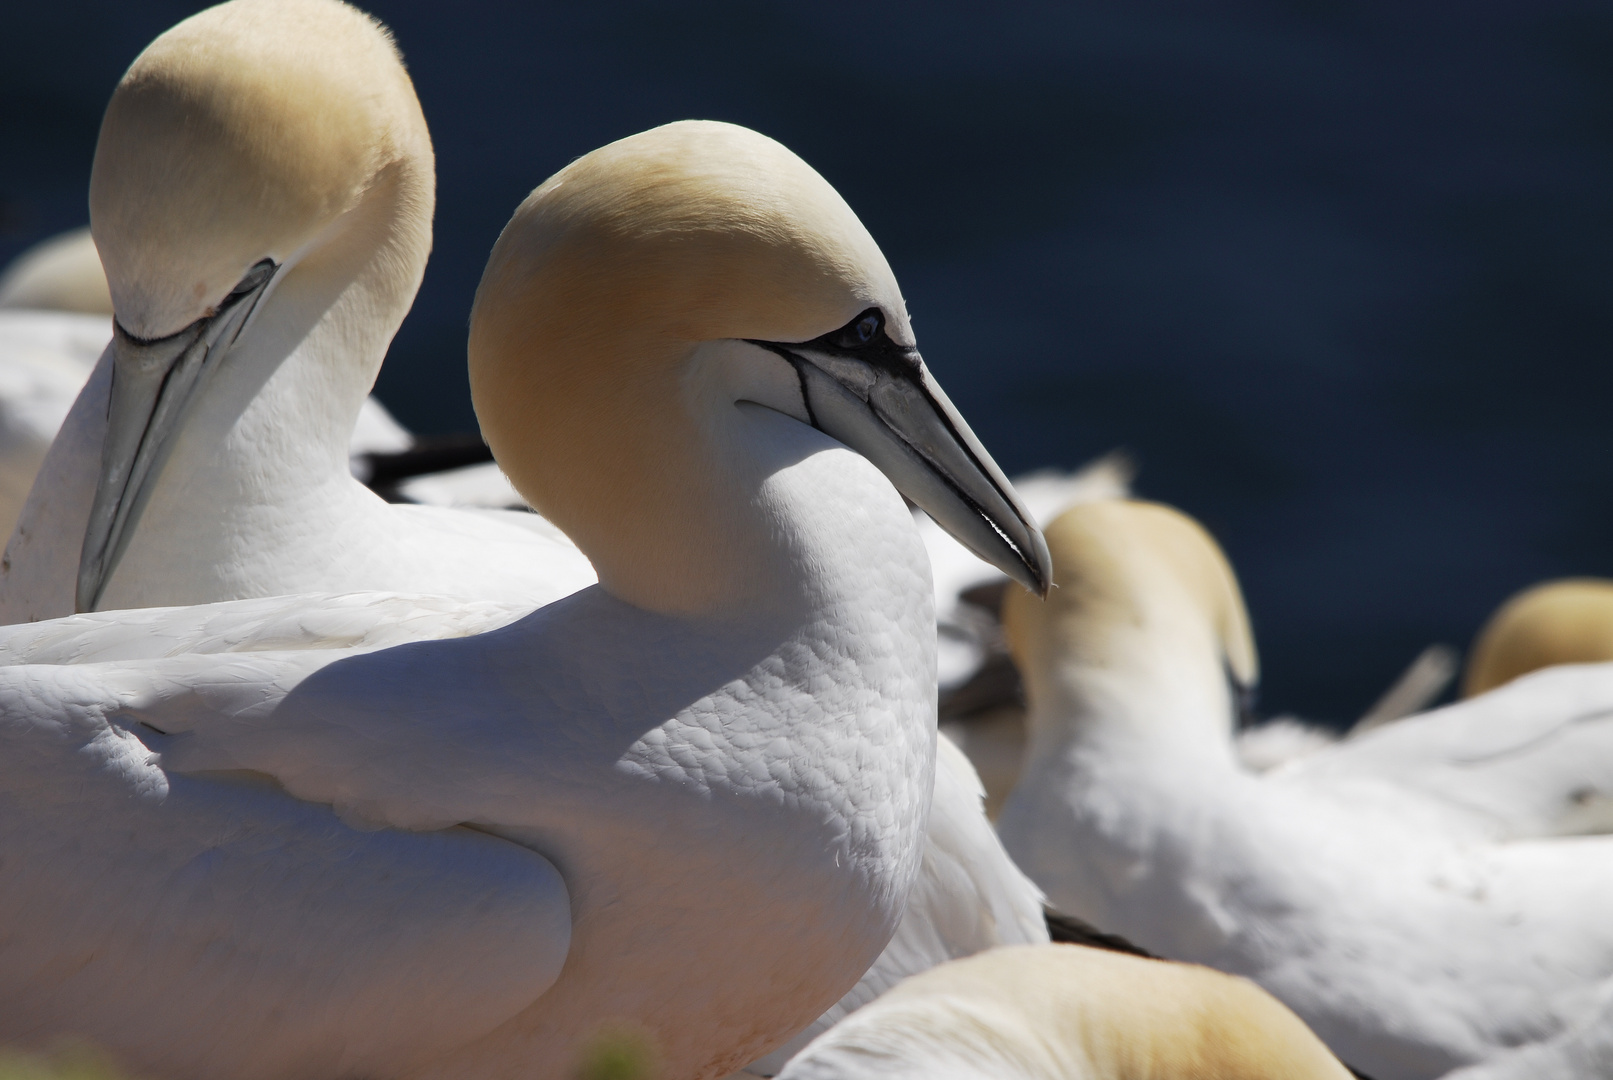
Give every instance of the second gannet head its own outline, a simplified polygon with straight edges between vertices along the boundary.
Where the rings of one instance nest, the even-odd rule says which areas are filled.
[[[1025,682],[1033,726],[1058,716],[1063,723],[1105,722],[1176,734],[1196,726],[1214,739],[1230,736],[1238,693],[1252,689],[1258,680],[1258,660],[1245,606],[1235,576],[1217,544],[1197,522],[1170,507],[1141,501],[1113,500],[1075,506],[1058,517],[1045,530],[1054,565],[1055,587],[1045,602],[1015,589],[1004,600],[1003,621],[1010,648]]]
[[[747,129],[716,122],[678,122],[621,140],[571,163],[525,199],[495,246],[476,298],[469,341],[471,387],[483,433],[522,495],[579,543],[613,593],[655,610],[710,611],[746,589],[746,567],[723,545],[736,503],[766,498],[733,482],[757,448],[736,437],[738,409],[755,405],[815,427],[871,460],[906,495],[979,555],[1038,593],[1046,589],[1050,567],[1040,533],[1001,473],[924,367],[894,275],[862,223],[828,183],[783,145]]]
[[[238,370],[238,395],[248,399],[317,328],[338,361],[301,375],[310,385],[294,407],[299,439],[328,442],[331,461],[340,462],[350,429],[389,340],[413,298],[429,251],[434,189],[433,155],[423,115],[392,40],[374,20],[337,0],[234,0],[203,11],[162,34],[138,57],[115,89],[102,123],[90,184],[91,227],[106,273],[115,314],[113,379],[102,467],[84,543],[78,586],[79,610],[94,609],[188,414],[226,363]]]
[[[1613,662],[1613,581],[1591,578],[1550,581],[1526,589],[1507,600],[1490,618],[1476,638],[1463,679],[1462,693],[1465,698],[1484,693],[1532,671],[1557,664]]]
[[[943,964],[908,979],[813,1041],[783,1069],[779,1080],[1263,1080],[1348,1080],[1350,1073],[1292,1011],[1253,982],[1204,967],[1143,958],[1080,946],[1058,944],[1005,947]]]
[[[98,254],[88,228],[79,228],[51,237],[26,250],[0,272],[0,308],[63,311],[97,315],[110,315],[112,310],[109,292]]]

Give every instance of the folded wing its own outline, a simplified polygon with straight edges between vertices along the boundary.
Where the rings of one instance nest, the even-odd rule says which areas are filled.
[[[1525,677],[1489,693],[1349,739],[1285,767],[1273,777],[1308,784],[1385,782],[1438,800],[1488,834],[1508,838],[1613,832],[1613,665],[1575,665],[1548,669]]]
[[[140,718],[184,717],[205,724],[197,710],[221,706],[243,713],[272,708],[312,665],[308,653],[183,658],[190,668],[213,664],[215,678],[172,678],[161,670],[174,662],[0,668],[0,941],[0,1042],[25,1042],[34,1032],[73,1032],[114,1052],[139,1072],[177,1077],[394,1074],[485,1034],[539,998],[557,978],[570,944],[568,890],[552,864],[530,849],[461,826],[425,831],[354,829],[328,807],[293,798],[273,778],[259,774],[179,774],[152,751],[159,737]]]

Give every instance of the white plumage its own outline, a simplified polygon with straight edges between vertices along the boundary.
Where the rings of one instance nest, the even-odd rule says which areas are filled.
[[[31,486],[54,436],[110,337],[110,318],[102,315],[0,308],[0,527],[8,536],[20,515]]]
[[[1110,503],[1075,508],[1048,529],[1060,584],[1046,605],[1015,595],[1008,604],[1009,633],[1031,694],[1031,749],[1025,770],[999,821],[1005,844],[1054,904],[1164,955],[1250,976],[1293,1008],[1342,1058],[1380,1080],[1422,1079],[1568,1037],[1597,1015],[1613,986],[1613,933],[1604,911],[1613,880],[1613,837],[1562,835],[1600,829],[1613,785],[1613,667],[1562,668],[1520,680],[1495,693],[1370,732],[1256,777],[1239,768],[1232,753],[1229,677],[1249,681],[1254,651],[1235,581],[1214,543],[1195,524],[1167,509],[1145,504]],[[1574,1070],[1543,1067],[1535,1076],[1567,1078]]]
[[[111,301],[88,228],[48,240],[18,257],[0,278],[0,533],[10,537],[48,450],[74,402],[111,340]],[[349,456],[400,452],[412,445],[412,437],[375,398],[366,397],[350,437]]]
[[[568,538],[535,514],[446,514],[438,508],[386,507],[320,462],[312,469],[303,444],[320,442],[346,413],[311,409],[332,383],[352,394],[379,358],[352,346],[353,337],[383,344],[419,278],[382,284],[393,314],[342,306],[365,285],[329,271],[331,258],[385,260],[399,241],[421,263],[425,248],[408,244],[429,199],[387,232],[332,228],[314,243],[336,251],[277,271],[261,302],[209,383],[200,384],[170,461],[107,589],[107,604],[195,603],[323,589],[402,588],[539,603],[593,582],[592,568]],[[276,21],[237,5],[164,36],[119,92],[138,98],[143,78],[182,57],[181,86],[242,96],[260,116],[296,115],[305,86],[284,87],[275,73],[245,91],[231,82],[237,71],[317,30],[325,41],[299,54],[303,82],[329,82],[337,59],[370,70],[367,84],[326,86],[323,105],[342,103],[362,119],[366,105],[353,95],[381,85],[385,115],[366,132],[369,142],[399,155],[429,196],[429,147],[406,79],[376,28],[334,3],[290,8]],[[839,1010],[850,1009],[910,971],[995,944],[1046,939],[1038,893],[1007,859],[980,809],[972,770],[954,754],[936,792],[940,830],[927,841],[922,900],[905,918],[902,933]],[[78,545],[96,482],[108,406],[105,366],[54,454],[31,515],[14,545],[5,601],[17,618],[61,613],[80,571]],[[226,627],[173,648],[193,652],[246,636],[268,649],[377,646],[372,605],[346,601],[277,616],[279,632],[256,627],[251,609],[222,616]],[[41,639],[22,635],[36,663],[44,642],[68,650],[71,660],[126,658],[157,625],[136,611],[106,624],[69,620]],[[498,506],[525,504],[496,464],[406,484],[405,493],[421,502]],[[123,169],[104,184],[98,206],[115,251],[130,259],[125,233],[150,241],[149,233],[120,219],[124,204],[147,196],[139,169]],[[386,644],[442,635],[436,624],[465,614],[422,599],[391,613]],[[161,279],[177,272],[166,260],[134,259],[135,271],[117,277],[118,295],[172,294]],[[290,198],[308,179],[305,160],[248,163]],[[247,380],[272,363],[305,370],[288,382],[278,372],[244,405],[228,379]],[[187,146],[188,129],[142,141],[139,154],[166,141],[226,167],[231,160],[215,145]],[[314,326],[285,295],[300,288],[339,298]],[[115,99],[102,149],[117,156],[119,129],[148,122]],[[196,181],[220,205],[226,233],[244,224],[230,221],[230,192],[215,190],[211,171]],[[361,411],[354,437],[391,434]],[[285,330],[276,321],[301,327],[302,339],[283,360]],[[357,639],[339,628],[353,618],[372,621]],[[230,249],[246,265],[259,252],[237,240]],[[81,244],[99,275],[99,261],[87,235]],[[362,218],[367,195],[346,216]],[[498,622],[514,618],[514,610],[495,609]],[[965,553],[984,573],[1001,573]],[[465,475],[482,478],[467,495]]]
[[[937,741],[935,780],[920,869],[896,932],[876,962],[849,993],[785,1045],[746,1068],[745,1073],[772,1077],[807,1043],[909,977],[946,962],[1002,946],[1046,943],[1050,940],[1040,891],[1010,860],[981,808],[984,791],[967,757],[944,736]]]
[[[916,976],[874,1005],[811,1043],[783,1072],[783,1080],[1276,1080],[1347,1080],[1348,1072],[1289,1010],[1248,982],[1205,969],[1066,945],[999,949]]]
[[[506,510],[524,508],[525,502],[496,463],[488,462],[412,477],[399,484],[399,492],[410,501],[427,505],[471,509]]]
[[[527,199],[493,252],[471,324],[472,386],[488,439],[520,489],[588,548],[602,583],[519,617],[515,606],[376,596],[257,599],[189,609],[100,613],[0,631],[6,815],[0,819],[0,858],[33,867],[1,891],[0,1038],[42,1041],[69,1030],[103,1044],[133,1071],[173,1076],[568,1076],[593,1047],[629,1032],[646,1040],[669,1075],[721,1074],[776,1046],[852,989],[895,932],[923,857],[934,753],[933,614],[924,548],[891,481],[1025,582],[1047,580],[1041,535],[917,357],[901,297],[878,249],[833,190],[782,146],[727,124],[678,124],[620,142],[575,162]],[[1016,899],[986,900],[990,919],[1024,920]]]

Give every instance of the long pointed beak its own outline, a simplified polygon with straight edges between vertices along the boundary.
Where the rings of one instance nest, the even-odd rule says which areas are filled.
[[[211,315],[168,337],[149,341],[133,338],[114,319],[113,370],[100,471],[83,542],[74,602],[78,612],[94,611],[131,538],[203,377],[229,349],[273,275],[273,269],[252,276]]]
[[[918,352],[888,343],[853,353],[822,347],[819,340],[801,345],[755,342],[789,359],[797,372],[812,424],[868,458],[909,499],[971,551],[1038,595],[1046,596],[1053,579],[1050,555],[1041,532],[998,467],[925,367]]]

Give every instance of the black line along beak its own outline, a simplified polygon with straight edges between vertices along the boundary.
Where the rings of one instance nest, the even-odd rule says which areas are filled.
[[[203,378],[230,349],[279,267],[267,258],[256,264],[213,313],[166,337],[146,341],[132,336],[114,319],[113,368],[101,465],[82,548],[74,602],[78,612],[94,611],[133,533]]]
[[[968,549],[1038,595],[1046,596],[1053,580],[1050,556],[1041,532],[1007,480],[928,371],[916,350],[898,345],[885,334],[883,313],[872,307],[841,329],[805,343],[751,342],[784,357],[795,368],[810,421],[816,427],[871,460],[901,492]]]

